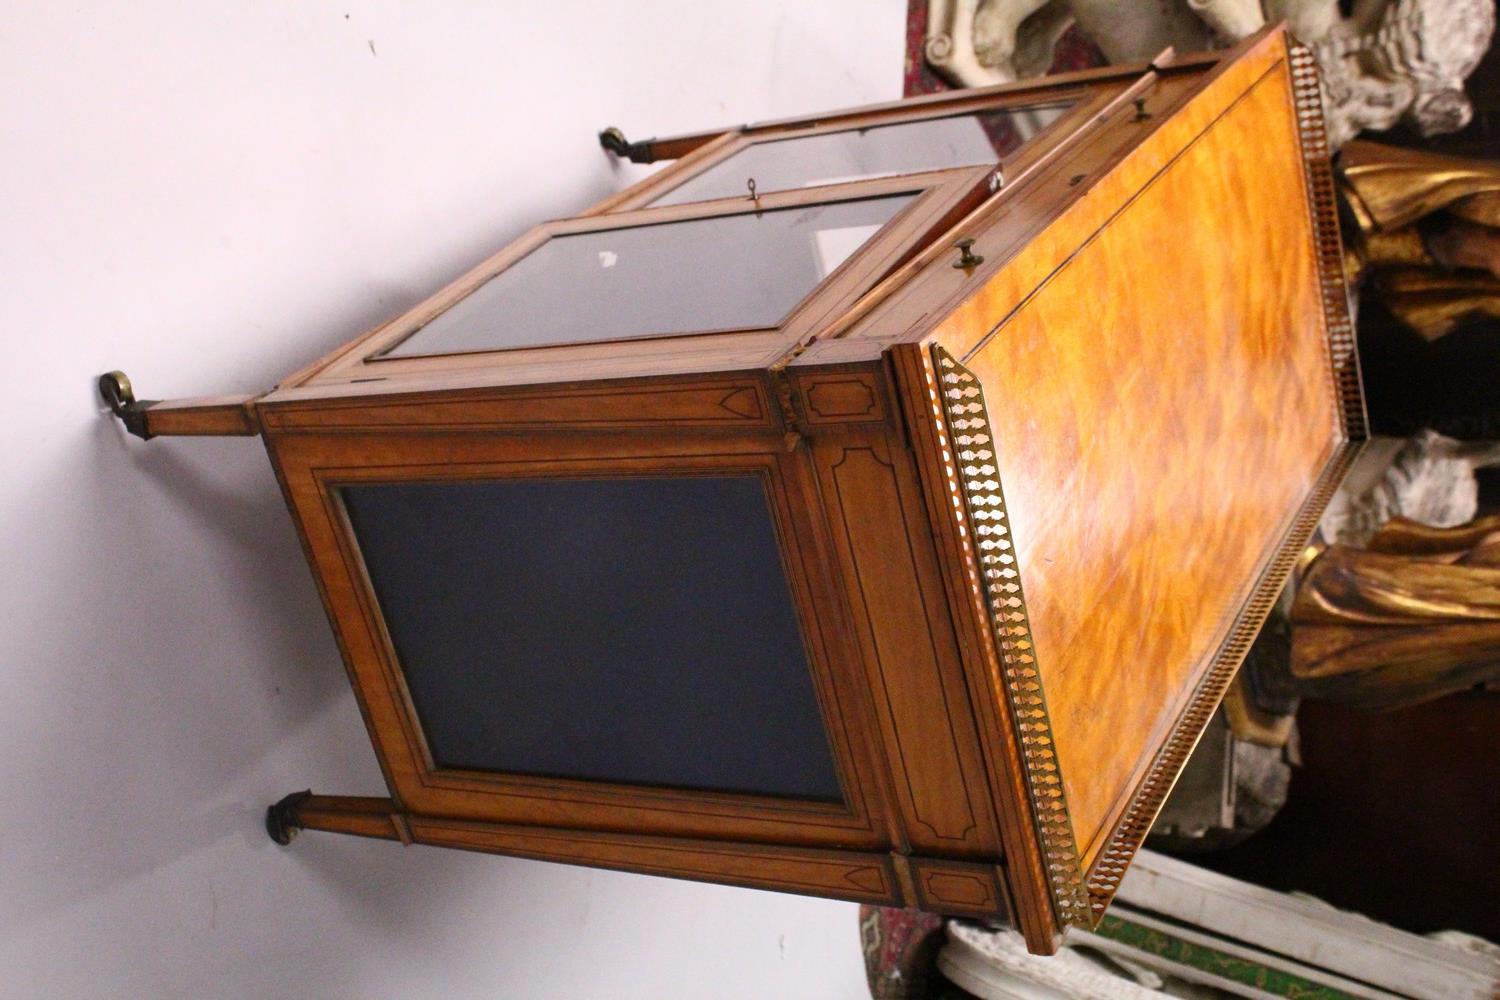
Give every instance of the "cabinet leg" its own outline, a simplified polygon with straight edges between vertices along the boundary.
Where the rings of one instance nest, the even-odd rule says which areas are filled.
[[[278,844],[288,845],[300,830],[318,830],[410,843],[403,812],[388,798],[333,796],[315,795],[309,789],[287,795],[267,809],[265,824],[268,835]]]
[[[255,408],[255,397],[246,395],[162,401],[136,399],[130,380],[123,372],[113,371],[100,376],[98,383],[100,394],[115,416],[120,418],[129,432],[143,439],[159,436],[253,436],[259,433],[259,423]]]

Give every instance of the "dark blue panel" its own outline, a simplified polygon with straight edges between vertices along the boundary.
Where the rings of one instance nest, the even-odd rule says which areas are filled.
[[[837,801],[842,799],[762,481],[757,475],[365,484],[342,488],[343,497],[434,760],[445,767]]]

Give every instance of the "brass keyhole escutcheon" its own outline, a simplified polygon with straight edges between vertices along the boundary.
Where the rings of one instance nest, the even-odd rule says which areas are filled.
[[[984,259],[981,255],[976,255],[971,251],[975,240],[969,236],[958,241],[954,245],[960,252],[959,259],[953,263],[953,267],[968,271],[982,263]]]

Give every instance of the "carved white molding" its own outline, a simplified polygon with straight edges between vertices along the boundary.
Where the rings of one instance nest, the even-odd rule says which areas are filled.
[[[1073,24],[1098,45],[1110,63],[1145,61],[1169,45],[1183,53],[1232,44],[1274,21],[1286,20],[1293,34],[1315,52],[1323,80],[1323,98],[1331,143],[1335,148],[1363,130],[1385,130],[1407,118],[1427,136],[1456,130],[1468,123],[1473,112],[1462,85],[1489,46],[1495,27],[1495,7],[1489,0],[1355,0],[1349,17],[1342,16],[1337,0],[1180,0],[1122,4],[1112,0],[930,0],[924,58],[939,73],[959,87],[987,86],[1046,73],[1058,38]]]
[[[1158,989],[1162,980],[1152,975],[1131,980],[1122,969],[1113,969],[1067,947],[1056,955],[1043,957],[1029,954],[1021,934],[1009,929],[990,931],[971,924],[950,921],[946,927],[946,942],[939,955],[938,966],[946,978],[983,1000],[1128,1000],[1163,1000],[1171,995]]]
[[[1370,442],[1327,507],[1320,528],[1326,540],[1362,548],[1381,525],[1398,516],[1436,527],[1454,527],[1471,521],[1478,515],[1478,482],[1475,470],[1500,464],[1500,442],[1462,442],[1428,430],[1408,439],[1378,438]]]
[[[1500,994],[1500,949],[1478,938],[1449,931],[1421,937],[1299,894],[1276,892],[1143,849],[1124,878],[1111,913],[1134,926],[1261,968],[1280,972],[1366,1000],[1486,1000]],[[1018,933],[1008,930],[991,931],[965,922],[950,922],[937,965],[948,978],[985,1000],[1144,1000],[1182,994],[1174,984],[1183,981],[1240,996],[1276,1000],[1280,997],[1217,974],[1214,967],[1179,963],[1169,951],[1144,949],[1123,939],[1072,929],[1058,956],[1029,956]]]
[[[1487,1000],[1500,992],[1500,958],[1494,945],[1471,936],[1446,932],[1425,937],[1407,932],[1301,894],[1282,893],[1225,876],[1145,849],[1138,853],[1115,898],[1133,912],[1127,919],[1142,921],[1146,911],[1259,951],[1354,979],[1399,996],[1445,1000]]]

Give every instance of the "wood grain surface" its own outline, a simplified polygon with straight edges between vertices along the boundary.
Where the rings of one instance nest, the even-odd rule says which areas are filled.
[[[1205,94],[1171,122],[993,280],[937,337],[982,379],[998,441],[1001,473],[1070,813],[1085,868],[1096,855],[1222,639],[1264,561],[1340,440],[1324,339],[1317,271],[1289,87],[1277,45],[1236,63],[1238,94]]]
[[[256,397],[248,395],[226,396],[168,400],[151,404],[143,410],[146,432],[152,436],[254,436],[260,432],[255,405]]]

